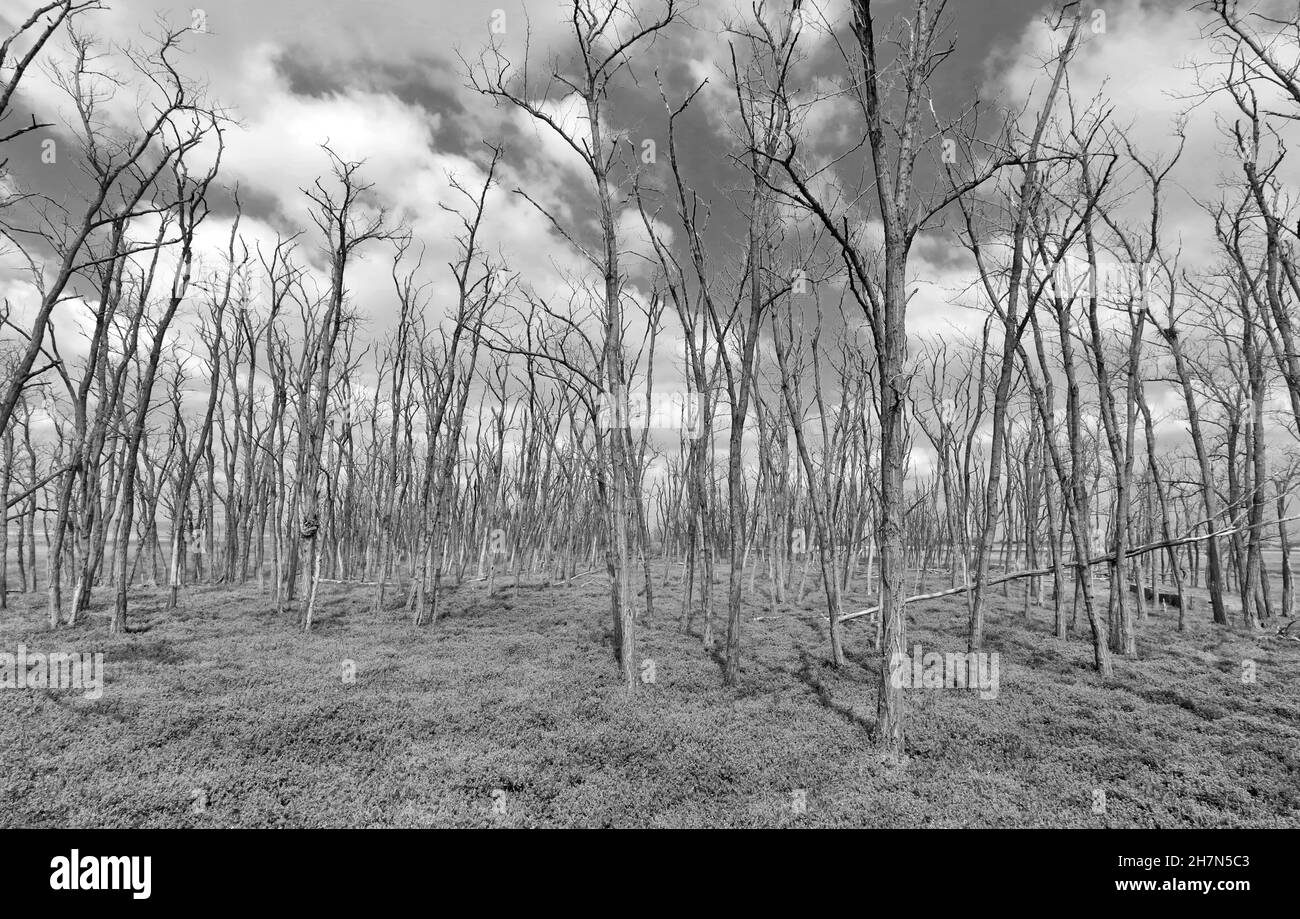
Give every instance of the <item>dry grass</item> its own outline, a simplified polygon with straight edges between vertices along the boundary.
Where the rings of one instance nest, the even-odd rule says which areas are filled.
[[[599,575],[570,586],[526,586],[487,597],[479,584],[453,590],[442,623],[414,630],[399,607],[372,615],[368,589],[327,584],[318,629],[306,637],[250,589],[195,589],[177,613],[164,612],[162,591],[137,595],[131,634],[109,639],[98,606],[89,624],[54,634],[42,630],[43,597],[18,595],[0,630],[0,649],[103,651],[107,681],[102,698],[90,702],[74,691],[0,690],[1,826],[1300,826],[1300,644],[1197,622],[1181,635],[1169,620],[1142,623],[1139,661],[1118,661],[1116,679],[1105,683],[1089,670],[1088,643],[1052,639],[1047,609],[1023,619],[1018,595],[991,615],[987,648],[1000,654],[1000,693],[994,701],[954,688],[909,691],[908,760],[901,767],[883,764],[870,747],[878,667],[865,626],[848,625],[849,664],[838,672],[828,665],[825,622],[812,592],[804,605],[747,613],[741,685],[723,689],[719,661],[673,623],[680,600],[672,586],[658,598],[659,619],[640,631],[640,657],[654,659],[657,681],[624,699],[609,649],[607,592]],[[964,600],[952,598],[911,609],[909,643],[940,651],[963,651]],[[1241,683],[1242,660],[1257,661],[1257,683]],[[1094,788],[1106,791],[1106,813],[1093,814]],[[342,681],[344,660],[356,661],[356,682]],[[793,791],[804,790],[807,812],[795,813]]]

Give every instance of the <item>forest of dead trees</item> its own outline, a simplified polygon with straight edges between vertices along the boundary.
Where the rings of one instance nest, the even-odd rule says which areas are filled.
[[[380,200],[368,166],[321,147],[321,178],[300,191],[313,219],[266,246],[242,237],[240,191],[221,177],[223,142],[240,124],[186,74],[186,45],[203,37],[188,23],[120,53],[126,68],[107,77],[93,0],[58,0],[37,8],[0,47],[1,269],[35,295],[3,306],[0,473],[8,526],[0,531],[0,604],[15,592],[43,593],[52,630],[82,621],[102,596],[109,630],[129,630],[137,589],[157,586],[174,609],[194,584],[254,585],[271,607],[310,631],[322,591],[346,581],[418,626],[435,628],[455,587],[608,577],[613,654],[628,693],[638,691],[636,631],[648,620],[671,621],[719,655],[724,683],[740,681],[748,619],[813,597],[837,666],[851,641],[887,661],[907,648],[907,601],[964,593],[969,649],[980,649],[988,616],[1048,610],[1056,641],[1085,642],[1101,674],[1138,653],[1138,626],[1149,617],[1277,631],[1295,612],[1288,523],[1299,514],[1300,245],[1284,132],[1300,116],[1299,17],[1259,18],[1217,1],[1187,12],[1205,21],[1201,94],[1233,106],[1221,125],[1224,184],[1203,194],[1201,219],[1218,246],[1213,262],[1190,264],[1165,218],[1184,143],[1175,124],[1163,149],[1138,149],[1107,98],[1073,91],[1070,65],[1098,24],[1090,9],[1070,3],[1052,15],[1056,45],[1027,107],[997,116],[972,100],[935,99],[932,88],[953,48],[943,1],[912,0],[892,23],[859,0],[835,35],[840,80],[819,97],[802,77],[805,37],[833,26],[790,3],[756,2],[722,28],[723,57],[707,91],[730,104],[729,185],[706,191],[690,174],[702,153],[685,124],[706,88],[628,64],[701,23],[676,1],[567,0],[568,42],[549,65],[510,59],[488,30],[461,74],[483,105],[513,108],[567,145],[584,166],[583,220],[570,223],[526,187],[500,189],[508,147],[483,137],[480,177],[450,180],[456,240],[419,239]],[[515,272],[483,228],[499,190],[524,199],[589,269],[561,297]],[[953,296],[968,332],[909,334],[913,243],[938,238],[971,266],[973,283]],[[49,71],[78,115],[60,130],[22,106],[24,84],[56,44],[64,53]],[[40,166],[9,152],[27,135],[55,137],[77,180],[57,194],[28,180]],[[391,264],[390,324],[365,321],[375,307],[350,296],[349,273],[361,259]],[[619,128],[618,98],[629,90],[651,95],[661,113],[652,149]],[[841,150],[808,141],[808,115],[832,94],[854,117]],[[887,754],[903,750],[902,691],[880,680],[876,739]],[[129,126],[102,115],[109,94],[144,86]],[[619,216],[631,211],[648,245],[630,252]],[[230,223],[219,251],[200,250],[201,227]],[[576,123],[553,117],[560,97],[581,107]],[[680,584],[681,605],[661,601],[667,582]]]

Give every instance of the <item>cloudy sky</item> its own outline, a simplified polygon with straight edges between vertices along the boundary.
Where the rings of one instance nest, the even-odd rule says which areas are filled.
[[[239,185],[246,210],[241,229],[251,246],[308,225],[304,188],[328,168],[323,142],[347,159],[363,160],[376,194],[427,247],[435,304],[446,304],[451,284],[444,265],[455,256],[456,218],[439,205],[457,203],[449,181],[481,186],[491,142],[507,150],[499,186],[489,198],[485,241],[529,285],[552,294],[584,271],[581,259],[513,189],[522,188],[584,235],[595,231],[588,188],[575,153],[514,110],[494,105],[469,87],[462,59],[475,60],[490,39],[493,22],[505,24],[497,39],[517,62],[527,42],[536,71],[569,48],[566,3],[553,0],[202,0],[202,8],[145,0],[117,1],[83,19],[83,28],[117,45],[141,41],[160,19],[205,27],[188,38],[188,73],[207,82],[210,92],[240,123],[227,134],[222,182]],[[1083,46],[1071,71],[1071,90],[1078,99],[1105,97],[1136,147],[1151,157],[1172,154],[1174,122],[1186,112],[1187,150],[1172,177],[1167,220],[1190,259],[1210,259],[1210,226],[1200,203],[1213,198],[1225,170],[1222,104],[1194,106],[1194,62],[1208,58],[1204,15],[1187,0],[1116,0],[1088,7]],[[740,244],[732,192],[743,183],[730,159],[734,99],[727,87],[729,23],[753,14],[737,0],[699,0],[685,9],[686,19],[637,56],[611,101],[612,130],[664,142],[664,120],[655,71],[675,98],[706,77],[711,84],[692,107],[680,141],[686,176],[712,202],[718,245]],[[958,47],[936,82],[935,107],[955,113],[976,96],[991,113],[1031,103],[1049,79],[1043,65],[1062,36],[1045,25],[1057,5],[1026,0],[966,0],[949,4]],[[919,239],[910,267],[916,289],[908,317],[912,331],[921,334],[976,328],[985,314],[970,288],[971,264],[946,230]],[[808,93],[831,86],[843,76],[830,31],[846,22],[847,0],[803,0],[809,29],[794,85]],[[353,265],[348,289],[372,336],[383,336],[396,310],[391,278],[391,250],[376,249]],[[41,134],[12,146],[10,170],[24,182],[56,197],[73,179],[74,157],[39,165]],[[809,148],[831,152],[861,132],[848,105],[831,101],[812,117]],[[44,73],[26,81],[18,108],[67,120],[68,105]],[[626,202],[622,221],[633,293],[644,293],[645,277],[638,277],[639,220]],[[0,270],[0,286],[21,317],[34,295],[17,272]],[[219,252],[229,231],[229,209],[205,224],[206,245]],[[0,0],[0,18],[8,26],[31,11],[31,0]],[[130,118],[135,99],[129,85],[109,107],[110,117]],[[877,3],[882,22],[909,4]],[[660,340],[676,353],[680,336],[670,327]],[[557,101],[558,118],[575,117]]]

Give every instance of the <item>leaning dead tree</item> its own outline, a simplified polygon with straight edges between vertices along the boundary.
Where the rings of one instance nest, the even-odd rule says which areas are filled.
[[[652,17],[643,18],[632,3],[597,4],[591,0],[572,0],[572,62],[566,66],[557,59],[542,87],[530,81],[527,48],[522,66],[517,69],[496,44],[469,70],[476,90],[524,111],[540,128],[554,134],[573,150],[590,176],[600,230],[599,248],[592,252],[551,213],[520,189],[519,193],[540,210],[559,234],[577,248],[604,282],[600,379],[611,419],[607,437],[597,437],[606,472],[602,489],[607,496],[607,560],[615,650],[629,694],[637,683],[635,628],[630,586],[631,446],[627,422],[629,415],[624,342],[624,286],[614,196],[620,149],[617,138],[606,135],[611,84],[628,66],[632,54],[641,52],[678,17],[673,0],[666,0]],[[558,100],[575,106],[568,117],[554,115],[546,103]]]

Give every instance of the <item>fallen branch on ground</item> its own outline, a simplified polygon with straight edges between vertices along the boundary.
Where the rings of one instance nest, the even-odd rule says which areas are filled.
[[[1266,521],[1252,525],[1232,526],[1214,533],[1190,536],[1133,547],[1125,552],[1126,559],[1147,553],[1210,539],[1265,526],[1271,526],[1300,519],[1300,514],[1278,520]],[[984,582],[986,587],[991,587],[1010,581],[1036,576],[1051,574],[1054,568],[1048,567],[1008,573]],[[935,592],[904,598],[903,604],[935,599],[967,592],[974,588],[972,583]],[[839,617],[841,623],[880,612],[878,605]],[[1092,558],[1083,564],[1087,567],[1111,563],[1114,559],[1114,554]],[[1078,568],[1079,562],[1075,561],[1061,567],[1066,568]]]

